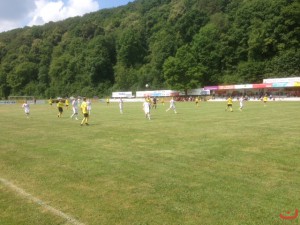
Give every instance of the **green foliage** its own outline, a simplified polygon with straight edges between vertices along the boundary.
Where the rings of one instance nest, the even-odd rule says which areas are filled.
[[[178,49],[177,53],[175,57],[169,57],[165,64],[163,69],[165,78],[167,83],[172,89],[181,90],[187,92],[187,90],[198,87],[201,83],[201,79],[203,74],[201,65],[197,65],[196,57],[191,53],[189,46],[184,46]]]
[[[27,94],[45,97],[80,95],[99,95],[105,96],[112,90],[134,91],[143,88],[146,83],[150,83],[152,88],[172,88],[184,90],[202,85],[236,82],[260,82],[265,77],[300,76],[299,68],[300,4],[298,0],[254,0],[250,1],[228,0],[137,0],[125,6],[103,10],[80,17],[76,17],[55,23],[51,22],[41,26],[25,27],[0,34],[0,99],[12,94]]]
[[[123,32],[117,44],[117,49],[118,61],[122,64],[127,67],[131,67],[136,65],[137,64],[142,64],[143,62],[144,57],[146,53],[146,49],[144,47],[144,42],[143,35],[140,30],[132,29],[128,29]]]
[[[23,62],[19,64],[7,75],[7,81],[8,85],[12,88],[12,93],[15,95],[21,94],[24,90],[22,90],[22,87],[31,82],[35,80],[37,76],[37,68],[36,64],[29,62]]]
[[[114,68],[116,76],[116,78],[115,76],[116,81],[114,89],[118,90],[123,91],[129,90],[134,87],[134,86],[137,82],[137,77],[136,70],[132,68],[128,68],[122,64],[118,63]]]

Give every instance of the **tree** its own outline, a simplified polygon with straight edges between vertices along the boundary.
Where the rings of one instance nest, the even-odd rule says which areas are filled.
[[[209,23],[201,29],[197,35],[195,35],[194,39],[191,46],[191,50],[195,58],[197,65],[201,68],[202,76],[202,84],[206,85],[207,84],[214,83],[218,82],[216,77],[221,73],[222,67],[222,63],[221,61],[222,57],[221,53],[222,47],[220,44],[220,31],[215,24]]]
[[[114,80],[114,75],[113,64],[115,60],[113,56],[112,56],[115,51],[114,47],[111,44],[107,39],[102,36],[99,36],[90,41],[87,47],[86,60],[86,69],[90,75],[92,83],[96,86],[100,83],[107,81],[111,82],[111,84]]]
[[[37,65],[33,63],[29,62],[23,62],[15,67],[14,70],[13,70],[8,74],[7,79],[8,84],[12,89],[14,93],[15,94],[21,93],[20,92],[22,87],[24,86],[32,80],[38,79],[37,78],[37,74],[38,72]]]
[[[122,34],[118,42],[117,52],[118,56],[118,61],[127,67],[129,67],[134,66],[138,64],[142,64],[146,53],[146,47],[145,49],[143,34],[138,30],[128,29]]]
[[[114,88],[115,90],[124,91],[133,90],[131,89],[136,88],[135,86],[137,83],[137,76],[136,71],[132,68],[128,68],[121,64],[117,64],[114,68],[115,74],[116,75],[115,78],[116,84],[115,82]]]
[[[87,93],[101,95],[106,94],[114,88],[120,90],[134,90],[145,87],[145,83],[150,83],[152,88],[162,89],[168,86],[177,89],[184,90],[195,87],[223,83],[249,82],[253,81],[261,82],[261,78],[275,76],[299,76],[299,67],[300,5],[299,0],[253,0],[249,1],[231,0],[137,0],[125,6],[102,10],[79,17],[70,18],[56,23],[50,22],[42,26],[27,27],[6,32],[0,33],[0,87],[1,97],[19,93],[34,93],[46,97],[62,95],[79,95]]]
[[[177,90],[183,90],[187,95],[187,90],[201,86],[201,82],[203,78],[203,68],[197,64],[194,56],[191,52],[190,47],[186,45],[177,50],[176,57],[169,57],[166,61],[163,67],[163,71],[165,79],[170,88]]]

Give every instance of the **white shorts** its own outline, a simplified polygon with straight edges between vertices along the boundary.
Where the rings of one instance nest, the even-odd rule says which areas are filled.
[[[78,114],[78,108],[74,107],[73,108],[73,112],[74,114]]]

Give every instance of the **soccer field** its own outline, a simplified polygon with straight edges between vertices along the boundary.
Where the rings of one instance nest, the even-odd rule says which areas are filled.
[[[124,103],[124,114],[120,114],[117,102],[107,106],[103,103],[93,103],[89,126],[80,126],[80,121],[69,118],[73,111],[64,109],[63,117],[58,119],[55,105],[31,105],[31,117],[27,119],[20,104],[14,105],[0,105],[0,225],[52,225],[65,224],[106,225],[174,225],[243,225],[300,224],[300,215],[296,218],[300,205],[300,102],[275,102],[264,105],[260,102],[246,102],[244,111],[238,111],[238,102],[234,102],[234,112],[225,112],[226,102],[201,102],[199,108],[192,102],[176,103],[178,115],[171,110],[166,112],[168,105],[158,104],[158,108],[151,111],[152,120],[147,120],[142,110],[142,103]]]

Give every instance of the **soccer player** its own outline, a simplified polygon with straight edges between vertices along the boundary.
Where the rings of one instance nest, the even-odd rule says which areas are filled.
[[[57,116],[60,117],[62,117],[64,102],[63,104],[62,100],[58,100],[60,101],[57,103],[58,112],[59,112]]]
[[[155,108],[156,110],[157,104],[157,98],[155,97],[153,97],[152,102],[153,106],[152,104],[152,108]]]
[[[120,114],[123,114],[123,100],[121,97],[119,100],[119,106]]]
[[[164,98],[163,99],[162,97],[161,102],[164,107]]]
[[[167,112],[171,109],[173,109],[175,111],[173,112],[177,114],[175,103],[175,101],[173,97],[172,97],[170,101],[170,105],[168,109],[165,111]]]
[[[49,105],[52,106],[53,101],[51,97],[48,101]]]
[[[108,96],[106,99],[106,105],[108,106],[110,102],[110,100]]]
[[[88,125],[89,125],[88,122],[89,116],[87,106],[86,98],[84,96],[83,101],[81,104],[81,105],[80,109],[81,107],[81,113],[82,111],[84,117],[83,120],[82,120],[80,125],[82,126],[83,124]]]
[[[151,108],[151,106],[152,102],[150,96],[147,96],[146,100],[149,104],[150,110]]]
[[[244,103],[243,105],[245,99],[244,96],[241,96],[239,99],[239,103],[240,105],[239,110],[242,111],[243,107]]]
[[[92,108],[91,104],[92,104],[90,99],[87,99],[86,104],[87,102],[87,106],[88,114],[91,115],[91,108]]]
[[[26,99],[22,105],[22,107],[24,110],[26,117],[29,118],[30,110],[30,106],[27,102]]]
[[[195,99],[195,103],[198,108],[199,105],[199,97],[196,97]]]
[[[65,104],[67,111],[69,106],[69,102],[68,98],[66,98],[65,103]]]
[[[233,108],[232,107],[233,103],[232,98],[230,95],[229,98],[227,100],[227,109],[226,107],[225,111],[228,111],[229,108],[230,112],[233,112]]]
[[[78,102],[81,100],[77,99],[79,100],[76,99],[73,99],[72,103],[72,107],[73,113],[71,116],[72,119],[75,115],[75,119],[78,120],[78,116],[77,118],[78,114]]]
[[[265,107],[266,105],[268,100],[267,93],[263,98],[263,101]]]
[[[150,120],[151,119],[150,112],[150,105],[149,101],[147,101],[146,97],[145,100],[143,104],[143,110],[145,114],[145,117],[149,119]]]

